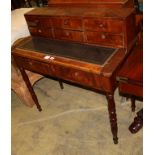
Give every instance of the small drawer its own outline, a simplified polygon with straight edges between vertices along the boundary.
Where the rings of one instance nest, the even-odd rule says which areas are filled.
[[[100,19],[91,19],[87,18],[89,19],[84,19],[84,29],[86,30],[99,31],[106,32],[121,33],[123,30],[123,22],[118,20],[110,20],[102,19],[104,20]]]
[[[64,18],[54,18],[52,19],[53,27],[57,28],[70,29],[78,30],[82,30],[82,20],[78,18],[62,17]]]
[[[35,27],[39,26],[39,21],[38,17],[34,16],[25,16],[26,21],[28,26]]]
[[[15,62],[16,60],[17,64],[25,69],[30,70],[28,71],[33,71],[37,73],[48,75],[52,75],[50,73],[50,68],[48,63],[42,62],[35,60],[27,59],[29,58],[16,57]]]
[[[117,35],[108,33],[98,32],[93,32],[87,31],[86,34],[86,38],[88,39],[86,39],[88,43],[92,43],[102,45],[114,47],[123,47],[123,35]]]
[[[28,26],[32,27],[36,27],[51,28],[52,27],[52,23],[50,18],[46,17],[42,17],[32,16],[25,16]]]
[[[94,82],[93,75],[90,73],[75,69],[70,68],[57,65],[52,65],[52,69],[51,69],[53,73],[53,75],[59,78],[61,78],[65,80],[69,81],[83,85],[89,86],[91,86],[89,87],[94,86]]]
[[[69,40],[74,41],[82,42],[83,40],[83,33],[79,31],[64,30],[60,29],[55,29],[54,31],[55,39]]]
[[[39,18],[39,26],[45,28],[52,28],[52,22],[50,18],[46,17],[43,17]]]
[[[51,29],[46,29],[34,27],[29,27],[29,30],[32,36],[37,36],[49,38],[53,38],[53,30]]]

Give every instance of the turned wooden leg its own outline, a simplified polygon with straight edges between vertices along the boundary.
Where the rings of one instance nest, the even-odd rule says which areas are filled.
[[[133,133],[133,134],[138,132],[143,126],[143,109],[141,109],[141,110],[137,112],[137,115],[134,119],[134,120],[129,127],[130,132]]]
[[[132,112],[135,112],[135,106],[136,108],[135,103],[135,98],[133,97],[131,97],[131,106]]]
[[[23,78],[23,80],[24,80],[27,87],[31,95],[33,100],[34,100],[34,102],[36,105],[38,110],[41,111],[42,111],[42,109],[39,103],[36,95],[31,84],[27,75],[24,69],[20,67],[19,68],[19,69]]]
[[[115,105],[114,98],[113,94],[109,93],[107,93],[106,96],[108,102],[108,106],[109,116],[111,127],[111,132],[112,130],[114,144],[117,144],[118,142],[117,131],[118,133],[117,121],[116,110]]]
[[[63,84],[64,83],[60,80],[59,79],[59,84],[61,89],[64,89]]]

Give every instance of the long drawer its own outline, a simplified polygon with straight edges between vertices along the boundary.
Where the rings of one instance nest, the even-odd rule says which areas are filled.
[[[38,72],[38,67],[39,69],[39,73],[42,74],[47,75],[51,75],[50,69],[50,65],[47,63],[42,62],[35,60],[34,60],[27,58],[20,57],[16,57],[16,63],[20,66],[21,66],[25,69],[35,72]]]
[[[93,75],[93,74],[79,70],[71,68],[58,65],[52,65],[51,68],[53,75],[59,78],[63,78],[65,80],[77,83],[84,85],[90,86],[91,87],[95,86]]]

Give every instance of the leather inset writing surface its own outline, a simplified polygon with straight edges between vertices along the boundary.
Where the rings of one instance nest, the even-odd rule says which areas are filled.
[[[117,49],[113,48],[109,48],[97,46],[87,45],[77,43],[73,43],[65,41],[61,41],[48,39],[36,37],[34,37],[18,48],[20,48],[25,49],[31,51],[35,51],[51,55],[60,56],[72,59],[83,61],[85,61],[89,63],[95,63],[93,64],[103,65],[106,61],[111,56],[114,54]]]

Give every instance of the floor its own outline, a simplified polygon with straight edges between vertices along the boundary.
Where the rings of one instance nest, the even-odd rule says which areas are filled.
[[[113,143],[110,128],[107,107],[107,102],[105,96],[101,94],[95,92],[70,85],[64,83],[64,88],[65,89],[61,90],[57,81],[45,78],[43,78],[34,85],[34,89],[37,95],[43,110],[42,112],[38,112],[35,106],[32,108],[26,107],[19,99],[12,90],[12,155],[143,155],[143,129],[136,134],[131,134],[128,129],[128,127],[132,121],[138,110],[140,110],[142,106],[142,102],[136,102],[136,111],[135,113],[131,112],[130,103],[129,99],[128,101],[118,95],[118,91],[116,89],[115,95],[116,105],[118,124],[118,130],[119,144],[115,145]]]

